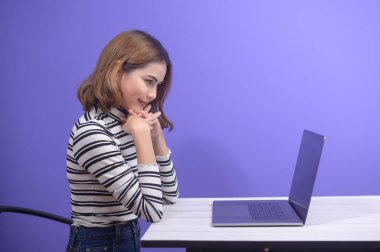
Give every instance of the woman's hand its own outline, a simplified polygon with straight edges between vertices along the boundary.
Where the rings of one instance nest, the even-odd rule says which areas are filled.
[[[127,117],[124,117],[120,118],[122,125],[123,130],[129,134],[133,135],[138,132],[143,131],[150,131],[150,127],[146,120],[140,116],[139,116],[135,114],[131,114]]]
[[[151,131],[149,122],[141,116],[137,114],[132,111],[128,111],[129,113],[128,117],[123,117],[119,119],[122,123],[122,127],[124,131],[132,135],[135,144],[137,159],[138,164],[156,164],[154,145],[151,136]]]
[[[167,155],[169,153],[166,144],[163,132],[160,123],[158,119],[162,112],[157,112],[155,113],[149,112],[151,108],[151,105],[147,105],[141,112],[137,113],[130,109],[128,112],[129,114],[127,118],[123,117],[120,119],[123,124],[123,128],[127,133],[134,134],[127,131],[132,127],[128,124],[135,124],[135,120],[140,119],[138,120],[143,120],[145,124],[148,128],[152,142],[155,154],[161,156]],[[132,119],[129,123],[129,118]],[[139,123],[142,121],[138,121]]]
[[[129,115],[136,116],[140,117],[145,120],[145,121],[149,126],[151,131],[151,135],[152,139],[155,139],[162,134],[162,129],[160,123],[158,119],[160,117],[161,113],[162,112],[154,112],[156,113],[149,112],[151,108],[151,105],[147,105],[144,109],[144,110],[138,113],[137,113],[130,109],[131,110],[128,110]]]
[[[152,139],[153,139],[157,138],[161,133],[162,135],[162,128],[160,123],[158,119],[161,115],[161,112],[159,111],[155,113],[149,112],[151,108],[151,105],[147,105],[144,109],[144,110],[139,113],[148,123],[150,126]]]

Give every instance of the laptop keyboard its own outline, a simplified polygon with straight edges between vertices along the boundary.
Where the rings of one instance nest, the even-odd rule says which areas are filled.
[[[253,202],[249,202],[248,207],[249,205],[249,210],[253,220],[269,219],[276,220],[283,220],[288,218],[288,215],[286,211],[279,202],[264,202],[257,201]]]

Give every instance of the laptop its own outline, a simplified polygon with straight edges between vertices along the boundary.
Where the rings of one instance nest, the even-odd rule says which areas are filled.
[[[294,173],[288,200],[240,200],[218,201],[213,201],[212,226],[301,226],[305,224],[312,195],[314,185],[320,160],[325,137],[319,134],[304,129]]]

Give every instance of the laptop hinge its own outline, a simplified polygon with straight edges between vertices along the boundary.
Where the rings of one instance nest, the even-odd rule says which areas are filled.
[[[306,207],[301,204],[300,204],[297,202],[290,200],[289,199],[290,202],[302,207],[306,209]]]
[[[306,207],[301,204],[300,204],[297,202],[290,200],[289,199],[290,204],[300,219],[305,223],[305,217],[304,215],[300,213],[299,209],[300,207],[306,209],[307,211],[307,207]]]

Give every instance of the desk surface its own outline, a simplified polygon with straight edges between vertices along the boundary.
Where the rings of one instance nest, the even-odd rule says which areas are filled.
[[[336,196],[332,197],[313,197],[305,226],[299,227],[212,227],[212,200],[226,200],[222,198],[180,198],[176,204],[164,206],[164,217],[161,222],[152,224],[141,239],[143,247],[188,247],[214,243],[227,243],[231,242],[268,244],[275,243],[304,242],[308,243],[351,242],[370,243],[378,246],[380,242],[380,196]],[[235,198],[230,200],[253,199],[269,199],[267,198]],[[283,198],[270,198],[274,199],[285,199]]]

